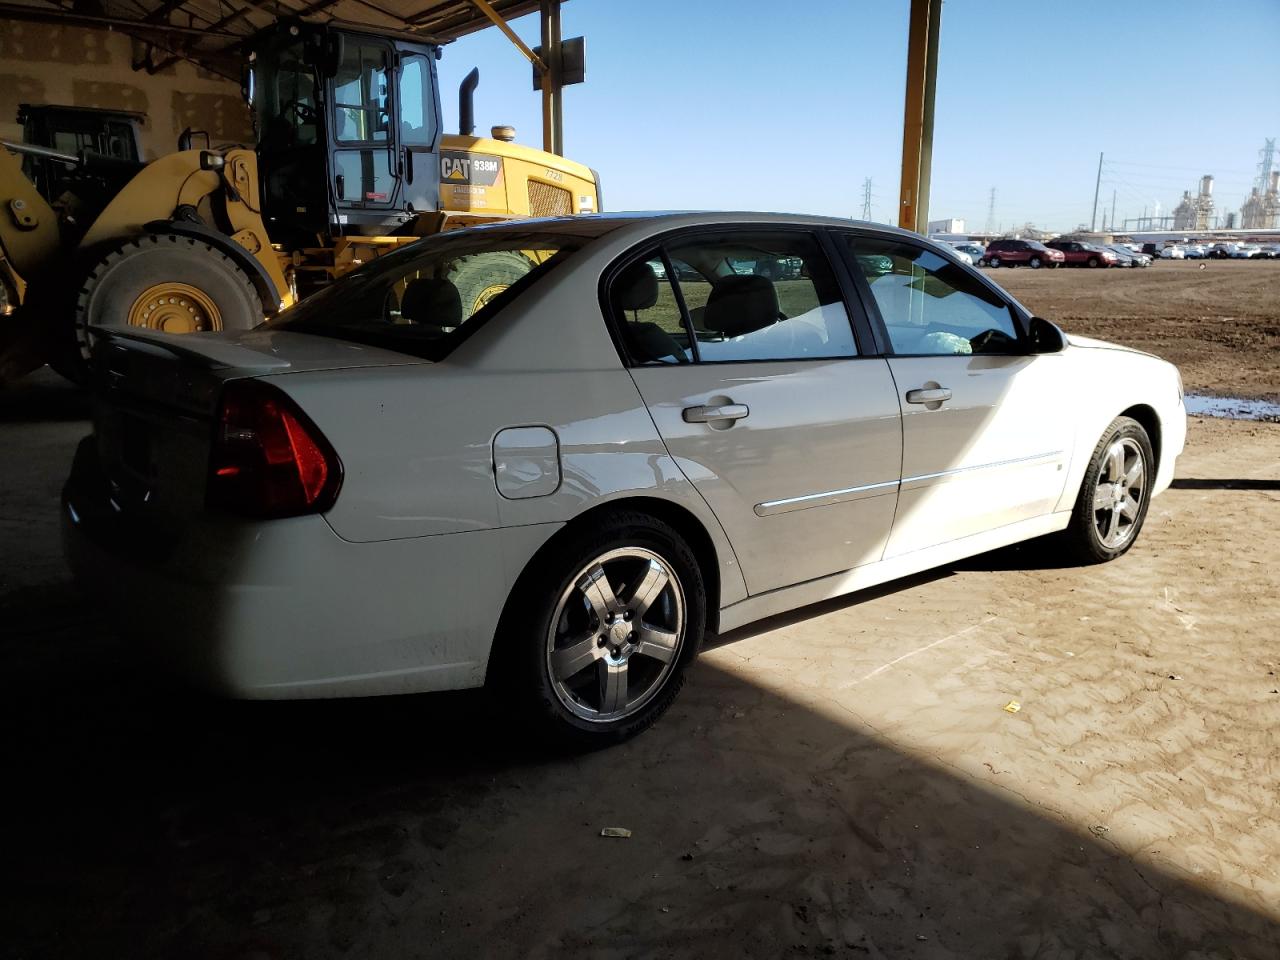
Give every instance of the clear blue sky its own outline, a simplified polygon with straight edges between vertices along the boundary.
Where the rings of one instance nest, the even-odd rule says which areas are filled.
[[[1252,183],[1263,138],[1280,136],[1280,0],[1128,2],[1124,0],[947,0],[943,8],[930,218],[963,217],[971,231],[985,226],[990,188],[997,188],[995,219],[1005,228],[1027,222],[1065,230],[1089,220],[1099,151],[1106,153],[1102,192],[1108,209],[1115,189],[1118,217],[1134,217],[1159,202],[1166,213],[1203,172],[1215,174],[1218,210],[1237,209]],[[864,178],[873,178],[873,218],[891,222],[895,218],[900,168],[908,0],[872,3],[849,0],[573,0],[562,7],[563,35],[587,37],[587,82],[565,89],[565,154],[601,171],[606,209],[754,209],[859,216]],[[497,123],[515,124],[520,142],[541,146],[540,96],[532,90],[529,65],[496,29],[446,46],[439,70],[447,131],[457,131],[457,85],[472,65],[482,68],[475,113],[479,132]],[[532,46],[539,40],[537,15],[514,21],[515,30]]]

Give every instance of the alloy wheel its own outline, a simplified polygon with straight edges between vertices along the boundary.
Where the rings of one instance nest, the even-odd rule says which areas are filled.
[[[1110,445],[1104,458],[1095,488],[1093,500],[1094,526],[1100,542],[1108,549],[1115,549],[1123,545],[1133,536],[1140,516],[1147,485],[1145,457],[1139,444],[1131,437],[1122,437]]]
[[[560,702],[578,718],[599,723],[613,722],[637,713],[660,691],[678,661],[686,632],[684,588],[671,565],[660,555],[643,547],[631,546],[606,551],[581,567],[559,599],[546,641],[546,665],[551,686]]]

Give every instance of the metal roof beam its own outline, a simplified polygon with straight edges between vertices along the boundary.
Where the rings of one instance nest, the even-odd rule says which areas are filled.
[[[24,5],[0,3],[0,18],[53,25],[67,25],[91,28],[110,28],[132,33],[161,35],[208,36],[231,39],[238,36],[234,33],[208,28],[182,27],[166,23],[160,24],[151,24],[140,21],[108,16],[76,13],[64,8],[37,8]]]

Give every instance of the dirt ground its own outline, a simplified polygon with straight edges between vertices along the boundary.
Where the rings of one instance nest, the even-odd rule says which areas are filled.
[[[623,747],[579,757],[550,756],[524,745],[501,706],[478,694],[313,703],[230,703],[188,695],[149,672],[69,584],[57,546],[57,493],[76,439],[85,432],[85,400],[46,372],[0,398],[0,676],[5,677],[0,747],[7,811],[0,824],[5,891],[0,899],[0,956],[12,958],[629,957],[737,956],[1263,958],[1280,956],[1280,546],[1280,425],[1195,419],[1175,487],[1154,504],[1141,540],[1124,559],[1103,568],[1059,568],[1051,551],[1011,549],[718,638],[696,665],[684,694],[654,729]],[[1127,276],[1045,276],[1008,273],[1038,291],[1054,283],[1129,284]],[[604,826],[629,827],[631,839],[602,839]]]
[[[1280,261],[1211,260],[1207,261],[1157,261],[1146,269],[1079,269],[1035,270],[1020,268],[989,271],[990,275],[1028,308],[1072,332],[1128,345],[1162,356],[1180,367],[1188,392],[1280,400]]]

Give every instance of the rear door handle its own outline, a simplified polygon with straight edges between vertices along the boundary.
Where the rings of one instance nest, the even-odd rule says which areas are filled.
[[[940,387],[922,388],[910,390],[906,393],[905,398],[908,403],[917,404],[939,403],[952,398],[952,391],[948,388]]]
[[[749,415],[749,407],[744,404],[729,403],[719,405],[687,407],[683,409],[683,420],[688,423],[705,423],[714,421],[743,419]]]

